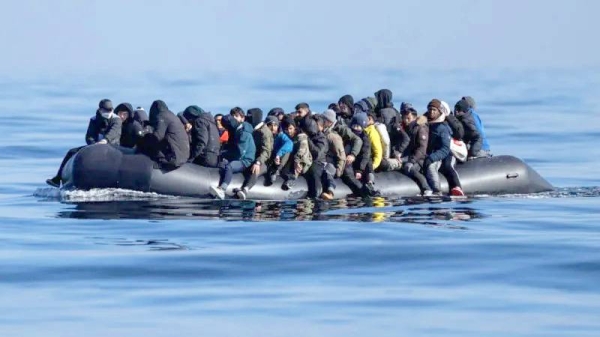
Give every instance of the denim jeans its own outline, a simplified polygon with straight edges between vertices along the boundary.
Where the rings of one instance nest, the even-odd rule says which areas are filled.
[[[439,192],[441,192],[440,178],[438,172],[441,167],[442,163],[441,159],[440,161],[432,162],[429,166],[425,168],[425,175],[429,185],[431,186],[432,190],[434,193]]]
[[[241,161],[235,161],[229,162],[225,159],[220,165],[220,171],[221,181],[219,186],[225,191],[233,178],[233,174],[243,172],[246,168]]]

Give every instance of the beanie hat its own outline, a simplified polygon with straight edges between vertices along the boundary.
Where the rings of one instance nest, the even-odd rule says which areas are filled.
[[[265,124],[268,125],[279,125],[279,119],[275,116],[270,115],[272,116],[267,116],[265,120]]]
[[[267,115],[270,116],[279,116],[281,114],[285,114],[284,110],[283,109],[279,107],[275,107],[270,110]]]
[[[437,99],[433,99],[428,103],[427,108],[430,109],[428,108],[433,107],[441,111],[441,101]]]
[[[467,101],[464,99],[462,99],[456,103],[455,106],[455,111],[468,112],[469,110],[469,105]]]
[[[441,110],[440,110],[445,116],[449,115],[451,111],[449,106],[447,102],[443,101],[441,101]]]
[[[367,114],[365,113],[359,112],[361,113],[356,113],[353,118],[351,124],[351,126],[356,125],[358,125],[362,127],[363,129],[367,127],[368,119]]]
[[[378,102],[377,98],[373,97],[368,97],[364,99],[370,105],[370,109],[373,110],[374,110],[378,103]]]
[[[113,105],[111,100],[107,99],[102,99],[99,103],[99,109],[108,111],[112,111],[113,109]]]
[[[354,100],[352,96],[350,95],[344,95],[339,99],[338,104],[344,103],[344,104],[350,108],[352,108],[354,104]]]
[[[363,99],[354,105],[354,109],[356,113],[362,112],[365,113],[371,110],[371,109],[367,100],[365,99]]]
[[[326,109],[322,114],[324,119],[332,123],[336,123],[336,113],[335,111],[331,109]]]
[[[474,99],[470,96],[465,96],[461,99],[464,100],[468,103],[468,107],[474,109],[476,109],[476,103]]]
[[[400,110],[401,114],[405,114],[409,112],[411,111],[409,110],[415,110],[412,104],[407,102],[402,102],[400,108]]]

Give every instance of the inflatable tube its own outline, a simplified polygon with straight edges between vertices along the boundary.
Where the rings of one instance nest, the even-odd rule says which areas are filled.
[[[66,188],[71,188],[87,190],[94,188],[119,188],[170,195],[205,198],[210,197],[209,188],[218,184],[219,178],[218,169],[202,167],[194,164],[185,164],[179,168],[168,172],[153,168],[153,163],[146,155],[133,154],[130,149],[116,148],[109,145],[94,145],[83,148],[75,155],[65,167],[62,179]],[[476,159],[456,166],[465,194],[527,194],[554,190],[549,183],[520,159],[510,156],[496,156],[498,157]],[[413,180],[399,172],[384,172],[375,174],[375,187],[384,196],[411,197],[419,194],[420,190]],[[301,177],[290,191],[281,190],[282,180],[280,176],[272,186],[264,186],[263,177],[259,177],[258,181],[248,194],[248,199],[261,200],[280,200],[305,198],[307,192],[306,181]],[[338,178],[335,198],[345,198],[352,191]],[[231,197],[233,188],[239,188],[243,181],[243,174],[236,174],[228,188],[227,193]],[[448,184],[442,175],[442,190],[448,193]]]

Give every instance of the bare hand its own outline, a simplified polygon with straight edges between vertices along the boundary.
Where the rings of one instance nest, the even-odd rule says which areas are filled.
[[[276,156],[274,160],[274,162],[276,165],[280,165],[281,163],[281,158],[278,156]]]
[[[302,167],[299,163],[295,163],[294,165],[295,175],[298,176],[302,173]]]
[[[355,160],[356,159],[354,155],[351,154],[346,157],[346,164],[348,165],[352,165],[352,164]]]
[[[98,140],[97,144],[106,144],[109,142],[105,139],[103,139],[99,141]]]
[[[360,172],[355,172],[355,176],[357,180],[361,180],[362,176],[362,173]]]
[[[190,132],[191,128],[192,130],[192,125],[190,123],[186,123],[185,126],[185,130],[186,132]]]
[[[254,175],[258,175],[260,171],[260,164],[253,164],[251,168],[251,173]]]

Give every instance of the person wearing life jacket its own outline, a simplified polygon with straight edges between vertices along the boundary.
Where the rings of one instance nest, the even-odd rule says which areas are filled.
[[[352,193],[355,197],[363,197],[374,196],[378,194],[374,189],[372,179],[373,167],[371,145],[370,139],[364,130],[367,126],[368,118],[365,113],[359,112],[354,115],[351,124],[352,131],[362,140],[361,148],[356,158],[352,163],[348,163],[348,155],[345,168],[342,177],[342,181],[351,189]],[[351,153],[350,144],[346,144],[346,153]]]
[[[278,133],[279,127],[279,119],[274,116],[268,116],[265,121],[260,123],[254,128],[253,135],[256,151],[256,158],[250,167],[245,172],[245,178],[241,188],[233,190],[238,199],[245,200],[249,191],[256,183],[258,177],[266,172],[272,155],[274,144],[274,136]]]
[[[214,118],[217,129],[219,133],[219,139],[221,144],[223,144],[227,143],[229,138],[229,134],[227,130],[224,128],[222,124],[223,114],[216,114]]]
[[[94,116],[90,119],[85,138],[87,145],[96,144],[107,144],[116,146],[120,145],[120,141],[122,129],[122,121],[120,117],[113,112],[113,103],[108,99],[103,99],[99,102],[99,106]],[[55,176],[46,180],[46,183],[54,187],[60,187],[63,168],[72,156],[85,146],[81,146],[69,150],[63,159]]]
[[[210,186],[210,192],[212,196],[221,199],[225,199],[225,192],[230,184],[234,174],[244,172],[252,163],[255,160],[256,148],[253,137],[253,129],[251,125],[244,121],[243,110],[236,106],[229,114],[223,118],[223,125],[230,133],[229,145],[223,154],[223,158],[218,166],[219,170],[220,178],[218,186]],[[240,117],[240,110],[242,113]]]
[[[487,157],[491,157],[492,155],[491,149],[488,141],[483,123],[480,117],[476,111],[476,105],[475,100],[469,96],[465,96],[460,100],[464,100],[466,103],[471,115],[473,118],[478,131],[481,137],[481,150],[474,155],[473,158]]]
[[[333,199],[335,190],[336,189],[335,178],[339,178],[342,176],[346,162],[346,156],[342,137],[334,131],[335,124],[338,123],[335,111],[328,109],[321,116],[324,129],[323,131],[327,139],[329,150],[326,157],[327,164],[324,170],[322,178],[323,191],[321,194],[321,198],[327,200]]]
[[[423,167],[425,171],[425,175],[434,195],[441,195],[441,187],[439,173],[443,160],[447,157],[452,155],[450,150],[451,132],[450,128],[445,122],[445,115],[442,111],[441,101],[437,99],[432,99],[427,106],[426,116],[428,120],[429,128],[429,141],[427,151],[427,156],[424,161]]]

